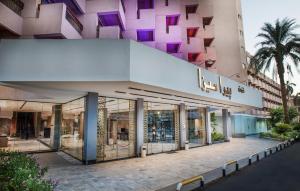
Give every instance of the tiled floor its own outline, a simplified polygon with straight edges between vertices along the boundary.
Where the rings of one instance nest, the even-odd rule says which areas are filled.
[[[248,138],[244,139],[232,139],[231,142],[196,148],[186,151],[179,151],[173,154],[161,154],[149,156],[143,159],[139,158],[103,163],[89,166],[77,165],[51,165],[46,178],[52,178],[59,181],[59,185],[56,189],[65,191],[94,190],[109,191],[120,190],[124,191],[135,190],[156,190],[193,176],[198,175],[219,167],[229,160],[245,158],[254,153],[262,151],[268,147],[275,146],[278,142],[271,141],[254,138]]]
[[[8,142],[8,147],[3,147],[2,149],[14,151],[28,152],[45,151],[50,151],[51,149],[47,146],[39,141],[35,139],[31,139],[27,140],[15,138],[10,138]]]

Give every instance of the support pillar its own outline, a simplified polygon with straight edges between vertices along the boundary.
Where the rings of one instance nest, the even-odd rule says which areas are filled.
[[[211,135],[212,131],[211,124],[210,108],[208,106],[205,111],[205,121],[206,135],[207,141],[206,141],[208,145],[212,144],[212,139]]]
[[[185,104],[180,104],[179,110],[180,108],[180,115],[179,113],[180,117],[179,117],[180,119],[180,149],[185,148],[185,143],[187,139],[186,128],[186,109]]]
[[[98,93],[88,93],[85,99],[85,112],[84,119],[85,117],[84,124],[84,139],[83,158],[83,163],[87,165],[96,163],[97,153],[97,129],[98,109]]]
[[[229,126],[230,128],[229,121],[229,114],[228,109],[222,109],[222,114],[223,130],[223,134],[225,138],[225,141],[229,141]]]
[[[52,108],[52,114],[54,118],[54,126],[51,133],[53,135],[51,136],[52,142],[52,149],[53,149],[57,151],[60,147],[60,136],[62,120],[62,105],[54,105]]]
[[[137,124],[136,129],[137,127],[136,132],[137,132],[136,135],[137,135],[136,140],[136,152],[137,156],[141,156],[141,149],[144,143],[144,100],[140,98],[138,98],[136,104],[136,126]]]

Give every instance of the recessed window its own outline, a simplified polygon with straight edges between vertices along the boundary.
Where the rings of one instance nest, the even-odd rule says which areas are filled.
[[[198,4],[193,4],[195,5],[186,5],[186,19],[188,19],[188,15],[191,14],[193,14],[197,12]]]
[[[191,37],[195,37],[197,34],[199,28],[198,27],[194,27],[192,28],[187,28],[187,43],[189,44],[190,43],[190,39]]]
[[[166,32],[169,33],[169,26],[173,26],[178,25],[179,17],[179,15],[169,15],[167,16],[166,17]]]
[[[191,62],[195,62],[197,59],[199,55],[199,53],[188,53],[188,61]]]
[[[178,53],[179,52],[180,44],[181,43],[167,43],[167,53],[171,54]]]
[[[138,0],[138,9],[153,9],[154,7],[154,1],[152,0]]]
[[[154,41],[154,30],[152,29],[148,29],[150,30],[137,30],[137,41],[141,42]]]
[[[203,28],[205,28],[205,26],[210,25],[213,19],[213,17],[204,17],[203,20]]]

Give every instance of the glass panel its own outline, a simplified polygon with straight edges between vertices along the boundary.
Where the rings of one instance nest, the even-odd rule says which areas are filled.
[[[187,127],[187,138],[190,144],[190,147],[194,147],[201,146],[206,144],[206,140],[205,121],[205,110],[200,108],[196,108],[188,107],[186,111],[186,117],[187,123],[186,121]]]
[[[85,98],[82,98],[62,105],[62,116],[61,137],[61,148],[62,150],[78,159],[82,160],[83,141],[84,119],[84,115],[85,109],[84,104]]]
[[[153,103],[149,102],[145,104],[145,109],[146,113],[145,118],[145,122],[144,126],[148,127],[147,128],[145,141],[147,144],[147,153],[150,154],[176,150],[178,149],[179,135],[179,115],[178,106],[169,104]]]
[[[135,156],[135,142],[136,137],[135,110],[135,101],[129,100],[111,98],[101,97],[99,98],[98,117],[98,131],[97,160],[100,161],[111,160],[131,157]]]
[[[51,119],[52,113],[52,104],[48,103],[42,103],[34,102],[22,101],[0,100],[0,148],[3,148],[7,150],[17,150],[23,152],[27,152],[44,151],[51,150],[50,145],[50,134],[44,134],[48,127],[49,129],[48,133],[51,129],[50,123],[45,126],[43,121],[46,119]]]

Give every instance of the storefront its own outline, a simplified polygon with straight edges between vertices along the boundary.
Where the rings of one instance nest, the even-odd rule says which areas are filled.
[[[119,159],[132,157],[136,156],[136,121],[135,100],[130,100],[113,98],[103,97],[99,97],[98,104],[98,112],[97,135],[97,161],[103,161]]]
[[[50,139],[53,149],[59,149],[81,160],[86,164],[140,156],[142,148],[146,147],[147,154],[152,154],[177,150],[184,148],[187,141],[191,147],[197,147],[212,143],[211,137],[212,131],[211,112],[218,112],[222,115],[219,120],[220,130],[226,139],[229,139],[231,130],[230,115],[235,112],[240,112],[262,106],[262,95],[257,90],[201,68],[162,52],[129,40],[85,40],[81,41],[65,40],[56,41],[46,40],[2,40],[0,48],[0,81],[10,87],[29,91],[44,100],[55,104],[52,111],[51,119],[47,118],[51,125]],[[12,96],[4,92],[0,96]],[[26,100],[34,99],[29,95]],[[22,72],[18,69],[24,65]],[[45,122],[46,127],[50,124]]]
[[[195,147],[202,146],[207,144],[207,138],[206,127],[205,120],[206,122],[205,115],[205,108],[202,108],[187,106],[186,112],[186,116],[187,136],[187,141],[189,142],[189,146],[191,147]]]
[[[144,102],[145,107],[144,122],[145,133],[144,137],[147,138],[144,140],[147,147],[147,154],[152,154],[170,151],[176,151],[179,147],[179,109],[178,105],[149,102]]]

